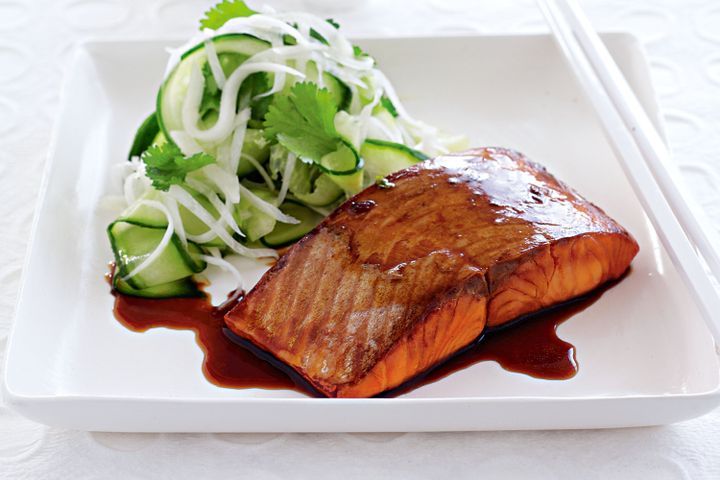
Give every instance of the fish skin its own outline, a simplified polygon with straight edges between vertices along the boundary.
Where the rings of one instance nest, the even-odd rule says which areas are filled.
[[[640,248],[630,234],[605,213],[517,151],[500,148],[479,148],[426,161],[391,175],[392,189],[371,186],[346,202],[294,246],[270,269],[251,292],[225,318],[230,329],[289,365],[325,395],[333,397],[368,397],[395,387],[439,363],[477,339],[486,327],[498,326],[520,316],[579,296],[606,282],[621,277]]]

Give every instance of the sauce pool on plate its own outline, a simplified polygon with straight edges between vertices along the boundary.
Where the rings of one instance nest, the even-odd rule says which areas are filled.
[[[142,332],[152,328],[162,327],[181,330],[191,330],[195,332],[197,341],[204,354],[203,373],[212,384],[228,388],[300,389],[289,376],[231,341],[224,333],[224,315],[242,297],[242,293],[235,293],[223,304],[217,307],[212,305],[208,297],[149,299],[125,295],[115,292],[114,314],[117,319],[130,330]]]
[[[233,292],[221,306],[213,306],[208,296],[189,298],[152,299],[129,296],[114,292],[115,298],[114,315],[129,330],[140,332],[153,328],[167,328],[194,331],[199,345],[204,352],[203,373],[210,382],[220,387],[241,389],[250,388],[275,389],[288,389],[316,396],[316,392],[300,377],[280,362],[261,352],[251,352],[245,343],[236,337],[226,328],[223,317],[243,296],[242,292]],[[556,331],[560,324],[590,306],[617,282],[611,282],[580,298],[518,320],[508,326],[487,333],[472,345],[440,365],[381,396],[396,396],[441,379],[455,372],[482,361],[495,361],[506,370],[549,380],[558,380],[572,378],[578,371],[574,346],[558,337]]]

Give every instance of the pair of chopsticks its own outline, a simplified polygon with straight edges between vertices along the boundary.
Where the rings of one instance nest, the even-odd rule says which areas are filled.
[[[538,0],[541,9],[560,47],[597,113],[615,153],[664,246],[698,304],[717,345],[720,345],[720,297],[707,273],[703,260],[716,280],[720,281],[720,256],[714,246],[720,246],[715,233],[705,229],[696,215],[702,215],[702,211],[688,204],[689,197],[683,195],[668,169],[670,154],[661,136],[655,128],[615,62],[575,0]]]

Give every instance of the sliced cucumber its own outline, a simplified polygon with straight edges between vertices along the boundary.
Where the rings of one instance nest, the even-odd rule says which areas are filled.
[[[129,285],[136,289],[143,289],[179,280],[201,271],[206,267],[205,263],[193,258],[193,254],[200,253],[200,248],[189,242],[187,251],[177,237],[173,234],[171,241],[149,266],[126,280]],[[160,243],[165,232],[163,228],[150,227],[125,221],[115,221],[108,228],[108,233],[111,245],[115,254],[117,273],[121,278],[129,274],[139,265],[147,259]]]
[[[309,232],[322,221],[323,217],[319,214],[308,208],[295,202],[289,201],[279,207],[283,212],[299,220],[299,224],[286,224],[278,222],[273,230],[262,238],[261,241],[264,245],[274,248],[280,248],[292,244],[301,238]]]
[[[336,112],[333,122],[337,133],[355,148],[357,149],[361,148],[363,129],[359,119],[343,111]]]
[[[327,88],[331,94],[338,110],[346,110],[350,105],[352,97],[352,91],[347,85],[334,75],[326,71],[324,71],[322,75],[322,87]],[[318,79],[318,71],[315,62],[309,62],[306,71],[306,81],[311,81],[319,84]]]
[[[363,171],[359,170],[349,175],[336,175],[328,174],[329,178],[339,186],[345,193],[347,197],[354,195],[361,191],[363,188]]]
[[[360,153],[364,161],[364,168],[365,184],[367,185],[375,181],[377,177],[384,177],[394,172],[408,167],[414,164],[428,159],[429,157],[418,151],[401,144],[382,140],[368,139],[363,144],[361,148]]]
[[[120,221],[156,228],[165,228],[167,225],[167,219],[164,213],[156,208],[147,205],[141,202],[144,200],[158,201],[160,194],[157,190],[150,190],[141,197],[138,202],[131,205],[122,213],[118,219]]]
[[[297,159],[288,186],[288,191],[298,200],[306,204],[316,206],[325,206],[332,203],[343,195],[343,190],[332,179],[329,174],[325,173],[314,163],[310,163]],[[277,144],[272,147],[268,168],[273,178],[278,178],[285,169],[288,152],[284,147]]]
[[[344,140],[338,143],[338,149],[327,154],[322,157],[317,164],[321,170],[334,176],[338,176],[351,175],[357,172],[362,166],[362,161],[360,156],[353,146],[348,142]]]
[[[142,122],[135,135],[128,157],[129,159],[133,157],[139,156],[149,147],[154,143],[156,138],[160,131],[160,129],[156,114],[154,111]]]
[[[262,130],[248,128],[246,131],[242,151],[243,155],[247,155],[253,157],[258,163],[263,164],[268,160],[270,153],[270,142],[266,139]],[[238,176],[245,176],[255,171],[255,167],[245,158],[241,157],[237,172]]]
[[[322,76],[322,82],[317,81],[319,77],[316,62],[311,61],[307,63],[305,74],[305,78],[301,80],[293,76],[289,76],[284,89],[287,94],[294,84],[300,81],[313,82],[324,88],[327,88],[331,94],[338,110],[345,110],[349,107],[352,100],[352,91],[347,85],[334,75],[324,70]]]
[[[270,46],[269,42],[264,41],[257,37],[250,34],[238,33],[229,33],[218,35],[212,38],[212,42],[216,45],[216,50],[218,54],[221,52],[217,45],[219,45],[232,50],[223,50],[226,51],[236,51],[233,46],[228,47],[222,42],[242,42],[246,40],[249,41],[258,42],[265,46],[265,49]],[[204,55],[205,46],[203,41],[190,48],[180,56],[182,61],[194,54],[201,53]],[[262,48],[252,53],[246,53],[244,49],[238,52],[250,56],[262,50]]]
[[[312,165],[317,173],[326,173],[340,186],[344,188],[343,185],[354,185],[354,174],[361,173],[362,161],[360,156],[357,151],[348,141],[343,138],[339,138],[337,144],[337,149],[325,155],[317,161],[313,160]],[[287,161],[288,150],[283,147],[275,144],[271,149],[269,164],[269,169],[274,179],[284,171],[285,162]],[[290,190],[294,192],[303,190],[291,186]],[[310,191],[310,184],[307,182],[305,192]],[[301,181],[300,175],[294,173],[296,180]],[[298,164],[295,169],[305,168]],[[304,169],[302,173],[307,173]]]
[[[331,204],[343,195],[343,189],[338,185],[346,179],[339,175],[337,184],[330,174],[324,172],[317,163],[297,159],[287,189],[296,199],[306,204],[316,206],[325,206]],[[280,145],[275,145],[271,150],[269,169],[273,178],[277,178],[284,172],[287,160],[288,151]]]
[[[162,86],[158,94],[157,103],[158,123],[167,138],[171,138],[169,132],[183,129],[182,120],[182,106],[186,96],[191,71],[196,65],[202,68],[207,62],[207,54],[202,43],[185,52],[179,63],[170,74]],[[244,34],[225,34],[213,38],[212,41],[223,69],[227,76],[249,57],[270,47],[268,43],[253,36]]]
[[[356,194],[362,189],[363,181],[363,160],[355,149],[344,139],[338,150],[325,155],[321,159],[317,164],[320,169],[349,196]]]
[[[126,295],[148,298],[188,297],[195,297],[205,295],[202,291],[198,289],[197,284],[189,277],[171,282],[142,289],[133,288],[129,283],[124,281],[116,275],[113,281],[113,287],[119,292]]]
[[[167,219],[163,213],[156,208],[137,202],[126,209],[117,220],[155,228],[163,228],[167,227]],[[182,205],[178,205],[178,209],[185,232],[191,235],[202,235],[209,231],[209,227],[187,208]],[[220,216],[217,211],[206,197],[188,189],[189,193],[216,219]],[[211,247],[224,247],[225,243],[216,235],[213,239],[201,245]],[[161,194],[156,190],[151,190],[141,197],[141,200],[159,200]]]
[[[233,215],[240,228],[245,234],[248,241],[253,242],[259,239],[273,230],[277,222],[273,217],[261,211],[252,205],[250,201],[245,197],[241,197],[241,201],[235,207]],[[265,189],[256,189],[252,188],[252,193],[267,201],[271,201],[276,195]]]
[[[366,76],[361,79],[366,84],[366,88],[358,87],[357,92],[360,106],[364,106],[372,103],[376,93],[376,82],[374,78],[369,76]]]
[[[305,193],[293,192],[294,197],[303,203],[314,206],[326,206],[338,200],[343,194],[343,190],[330,175],[324,173],[315,179],[312,192]]]
[[[347,110],[349,108],[352,98],[352,91],[347,85],[335,76],[325,71],[323,75],[324,86],[329,90],[332,95],[339,111]]]

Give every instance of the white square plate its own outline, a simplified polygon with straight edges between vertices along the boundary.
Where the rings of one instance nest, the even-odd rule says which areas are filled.
[[[104,228],[117,212],[103,206],[102,197],[119,189],[112,165],[123,161],[137,124],[153,108],[155,93],[165,65],[164,41],[88,43],[80,52],[68,80],[31,245],[6,366],[5,400],[24,415],[48,424],[77,429],[119,431],[403,431],[610,427],[667,423],[698,416],[720,402],[718,358],[712,338],[620,168],[586,100],[550,36],[501,36],[497,37],[374,39],[360,41],[393,81],[409,112],[448,131],[467,133],[473,145],[502,145],[525,152],[607,211],[636,236],[641,248],[630,275],[593,305],[561,326],[558,334],[576,346],[580,372],[568,381],[546,381],[508,372],[491,362],[480,363],[395,399],[313,399],[288,391],[221,389],[207,382],[201,372],[202,354],[190,332],[159,329],[140,334],[128,331],[112,317],[113,299],[103,278],[111,255]],[[659,124],[658,114],[642,50],[633,37],[617,34],[604,36],[607,44],[651,117]]]

